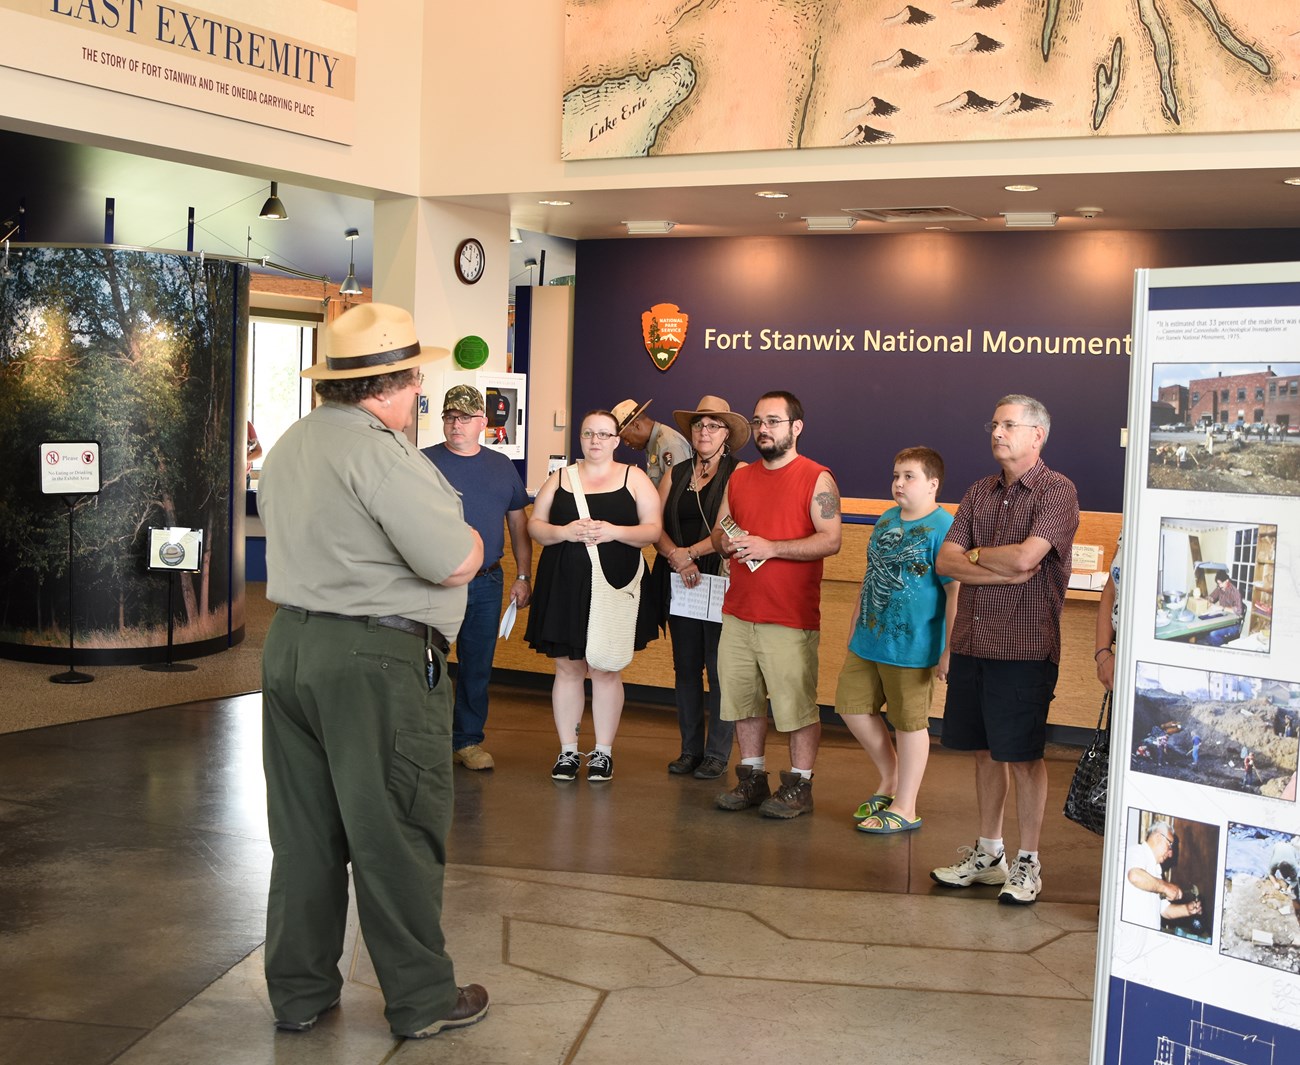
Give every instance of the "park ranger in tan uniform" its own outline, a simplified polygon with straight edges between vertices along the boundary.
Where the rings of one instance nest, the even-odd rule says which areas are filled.
[[[267,529],[268,598],[279,606],[265,644],[263,664],[263,750],[273,862],[268,908],[265,968],[277,1028],[304,1032],[339,1001],[343,980],[337,965],[343,949],[350,862],[361,927],[380,982],[391,1031],[404,1038],[421,1038],[480,1019],[488,1009],[488,992],[477,984],[458,988],[440,924],[444,866],[453,795],[451,745],[452,686],[446,676],[446,653],[462,622],[468,583],[481,566],[483,544],[464,520],[458,494],[405,436],[420,389],[419,365],[446,352],[420,346],[409,313],[383,304],[362,304],[346,312],[322,331],[323,361],[304,372],[325,402],[286,431],[266,457],[259,486],[259,511]]]

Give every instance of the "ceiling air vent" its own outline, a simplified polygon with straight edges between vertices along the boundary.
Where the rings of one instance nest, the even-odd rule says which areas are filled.
[[[844,208],[844,213],[863,220],[887,223],[917,223],[976,222],[985,221],[982,217],[976,216],[950,206],[922,206],[918,207],[876,208]]]

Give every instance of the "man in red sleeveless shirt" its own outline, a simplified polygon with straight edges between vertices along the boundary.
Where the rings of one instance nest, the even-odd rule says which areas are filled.
[[[830,470],[797,453],[796,443],[804,428],[802,404],[791,393],[778,391],[760,397],[751,424],[762,461],[737,470],[728,482],[713,535],[714,548],[730,562],[730,585],[724,600],[718,664],[722,720],[735,721],[741,761],[737,768],[737,786],[717,797],[716,806],[727,811],[759,806],[764,817],[791,818],[813,811],[811,780],[821,732],[817,691],[822,559],[839,552],[841,540],[840,495]],[[781,773],[781,787],[772,795],[764,766],[768,700],[776,728],[788,735],[792,771]]]

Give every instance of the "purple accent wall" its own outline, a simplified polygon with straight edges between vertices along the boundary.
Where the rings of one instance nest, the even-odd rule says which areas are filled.
[[[893,455],[903,447],[922,444],[938,448],[948,467],[941,500],[957,502],[971,481],[996,471],[983,430],[997,398],[1008,393],[1032,394],[1046,405],[1054,421],[1044,460],[1074,480],[1086,510],[1121,510],[1124,454],[1118,436],[1127,419],[1130,358],[1123,354],[1043,354],[988,350],[984,334],[1048,346],[1057,338],[1125,338],[1131,333],[1133,277],[1135,269],[1296,259],[1291,231],[1168,231],[1143,232],[862,235],[827,234],[774,238],[649,238],[578,242],[571,454],[576,456],[580,414],[627,398],[652,399],[651,416],[671,423],[672,410],[693,408],[702,394],[719,394],[745,415],[767,390],[786,389],[798,395],[807,413],[800,451],[832,467],[844,496],[886,498]],[[641,340],[641,314],[656,303],[676,303],[690,318],[685,345],[668,371],[656,369]],[[760,350],[763,331],[851,338],[853,350]],[[971,351],[864,350],[864,331],[904,337],[900,350],[934,337],[971,338]],[[709,331],[750,335],[750,349],[705,343]],[[643,456],[624,447],[619,457],[631,461]],[[741,457],[757,458],[751,444]]]

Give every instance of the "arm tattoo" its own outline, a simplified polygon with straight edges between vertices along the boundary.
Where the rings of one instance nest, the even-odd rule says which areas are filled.
[[[840,513],[840,497],[836,487],[833,483],[829,489],[819,492],[815,495],[814,500],[820,507],[820,511],[822,519],[831,519]]]

